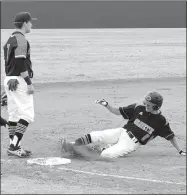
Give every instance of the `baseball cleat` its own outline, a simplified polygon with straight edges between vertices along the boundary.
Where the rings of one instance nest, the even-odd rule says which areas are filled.
[[[61,144],[61,148],[63,152],[70,152],[71,153],[73,151],[74,147],[74,142],[70,143],[72,142],[68,142],[63,138],[60,140]]]
[[[65,148],[66,144],[66,140],[63,138],[61,138],[60,141],[61,146],[61,150],[64,152],[66,152],[66,146]]]
[[[32,151],[24,149],[23,149],[25,152],[27,156],[31,156],[32,155]],[[7,152],[8,156],[14,156],[14,154],[10,153],[8,149]]]
[[[31,151],[25,150],[20,147],[16,147],[11,144],[7,151],[8,155],[11,156],[17,156],[21,158],[28,157],[32,154]]]
[[[74,142],[68,142],[63,138],[60,140],[61,144],[61,148],[62,152],[69,153],[72,157],[76,158],[87,159],[91,159],[94,154],[93,153],[94,149],[90,147],[89,148],[86,146],[85,145],[81,146],[76,146]]]
[[[82,157],[82,152],[80,152],[79,146],[77,146],[76,147],[75,142],[68,142],[63,138],[60,140],[61,144],[61,148],[62,152],[68,153],[73,157],[77,158]]]

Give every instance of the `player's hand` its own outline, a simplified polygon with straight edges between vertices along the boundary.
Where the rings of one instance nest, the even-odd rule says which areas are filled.
[[[8,89],[12,91],[16,91],[17,87],[19,83],[17,79],[11,79],[7,82],[8,88]]]
[[[182,150],[178,153],[181,154],[179,155],[186,156],[186,152]]]
[[[32,78],[33,78],[34,74],[32,70],[30,70],[29,73],[29,77]]]
[[[8,126],[8,122],[6,121],[7,120],[1,117],[0,121],[1,119],[0,123],[1,121],[1,126],[5,126],[5,128],[7,124]]]
[[[27,85],[28,91],[27,92],[29,95],[34,94],[34,88],[32,84],[31,85]]]
[[[99,99],[101,100],[96,100],[95,103],[98,104],[99,104],[106,107],[108,104],[108,102],[104,99]]]

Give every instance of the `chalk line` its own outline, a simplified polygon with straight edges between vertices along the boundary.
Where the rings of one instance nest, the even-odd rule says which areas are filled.
[[[130,177],[126,176],[114,175],[102,173],[97,173],[84,171],[73,169],[67,168],[63,168],[61,167],[58,169],[66,171],[70,171],[78,173],[93,175],[95,175],[105,177],[111,177],[115,178],[122,179],[137,180],[150,182],[157,183],[162,183],[169,184],[182,185],[186,186],[186,183],[182,182],[178,182],[168,181],[160,180],[148,179],[136,177]]]

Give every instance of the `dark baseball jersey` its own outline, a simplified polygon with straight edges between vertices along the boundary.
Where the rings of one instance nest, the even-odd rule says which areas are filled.
[[[174,134],[171,129],[166,119],[161,113],[159,114],[152,114],[148,112],[146,112],[145,106],[141,105],[133,104],[126,107],[121,107],[119,108],[121,115],[125,118],[123,119],[128,119],[128,122],[126,123],[124,127],[127,131],[131,131],[141,144],[144,145],[150,140],[153,139],[157,136],[159,136],[169,140],[174,137]]]
[[[30,58],[30,45],[28,41],[26,40],[24,35],[20,32],[17,31],[13,33],[12,34],[4,46],[4,52],[5,68],[5,72],[7,76],[20,76],[20,73],[27,71],[28,71],[30,75],[30,72],[32,72],[32,64]]]

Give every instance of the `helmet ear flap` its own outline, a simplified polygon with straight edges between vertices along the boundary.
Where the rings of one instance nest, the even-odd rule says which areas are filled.
[[[160,106],[159,108],[156,104],[155,106],[153,106],[154,111],[155,110],[159,110]]]

